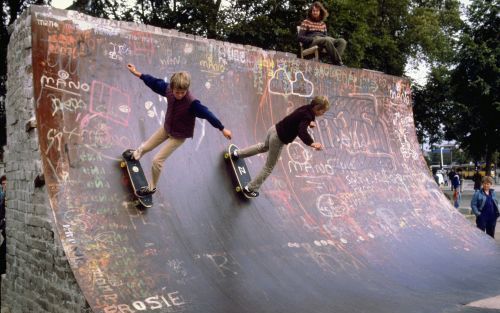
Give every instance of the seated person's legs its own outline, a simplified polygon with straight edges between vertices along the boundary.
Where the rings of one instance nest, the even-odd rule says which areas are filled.
[[[342,61],[339,53],[336,48],[334,44],[336,39],[327,36],[323,37],[317,36],[316,38],[315,36],[311,45],[316,45],[320,48],[320,52],[321,52],[323,48],[327,51],[328,56],[331,63],[335,65],[342,65]],[[344,44],[343,49],[345,49],[345,45]]]

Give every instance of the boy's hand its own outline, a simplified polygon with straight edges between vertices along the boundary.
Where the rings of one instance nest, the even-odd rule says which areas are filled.
[[[142,76],[141,75],[141,73],[137,71],[136,67],[132,64],[129,63],[127,66],[127,67],[132,74],[138,77]]]
[[[229,130],[225,128],[222,131],[223,135],[228,139],[230,140],[232,137],[232,132]]]
[[[316,150],[322,150],[323,148],[323,146],[319,143],[315,142],[311,144],[311,148],[312,147]]]
[[[310,128],[312,128],[316,127],[316,123],[313,121],[311,121],[309,125]]]

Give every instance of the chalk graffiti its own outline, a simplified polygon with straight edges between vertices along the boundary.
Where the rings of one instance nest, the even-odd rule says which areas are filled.
[[[106,119],[124,126],[128,126],[128,121],[130,113],[130,97],[128,93],[118,88],[99,81],[94,80],[92,83],[91,90],[89,111]]]
[[[275,71],[272,77],[268,83],[269,92],[272,94],[284,95],[285,96],[292,95],[296,95],[302,97],[310,97],[314,91],[314,87],[313,83],[305,78],[303,72],[294,72],[294,79],[292,80],[289,73],[282,66],[279,69]]]

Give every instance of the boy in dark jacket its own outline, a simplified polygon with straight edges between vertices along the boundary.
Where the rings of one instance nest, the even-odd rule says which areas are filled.
[[[155,92],[167,98],[168,105],[164,125],[157,130],[147,141],[143,143],[134,151],[132,156],[135,160],[139,160],[142,155],[152,150],[165,141],[168,141],[154,157],[152,163],[152,178],[149,182],[150,185],[138,191],[138,196],[145,196],[155,192],[157,184],[164,162],[178,147],[184,143],[185,139],[193,137],[196,117],[208,120],[213,127],[218,128],[227,139],[231,139],[232,134],[230,130],[226,129],[215,115],[204,106],[189,92],[190,80],[190,75],[186,72],[178,72],[173,74],[169,83],[149,75],[140,73],[131,63],[127,65],[130,72],[141,79],[149,87]]]
[[[330,108],[330,104],[327,98],[323,96],[318,96],[313,99],[309,105],[305,105],[300,107],[286,117],[268,130],[265,141],[246,148],[235,151],[231,157],[234,159],[239,158],[244,158],[269,151],[265,165],[258,175],[242,189],[248,196],[257,197],[259,188],[265,180],[271,173],[281,153],[283,146],[294,141],[297,136],[308,146],[312,147],[316,150],[322,150],[322,144],[313,141],[307,130],[308,127],[315,127],[315,116],[321,116]]]

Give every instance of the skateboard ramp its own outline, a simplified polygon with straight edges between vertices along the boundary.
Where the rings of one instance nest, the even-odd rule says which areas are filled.
[[[32,7],[33,72],[38,133],[46,183],[59,235],[75,276],[94,312],[174,312],[239,313],[461,312],[463,303],[497,295],[500,290],[500,250],[496,243],[476,229],[456,211],[435,184],[422,157],[415,133],[409,82],[401,78],[370,71],[340,67],[301,60],[293,55],[215,41],[142,25],[98,19],[69,11]],[[168,79],[174,71],[187,70],[192,74],[192,91],[234,134],[232,142],[242,147],[262,140],[268,128],[299,106],[308,103],[314,95],[327,95],[333,106],[318,122],[312,134],[326,149],[316,153],[297,140],[285,148],[276,169],[262,187],[260,197],[248,202],[235,193],[222,155],[229,142],[205,120],[197,120],[194,138],[186,141],[166,162],[152,208],[140,212],[135,206],[124,172],[118,165],[123,150],[136,147],[162,125],[167,103],[126,70],[126,63],[134,63],[141,72]],[[265,154],[246,159],[253,175],[264,165]],[[148,174],[155,150],[140,159]]]

